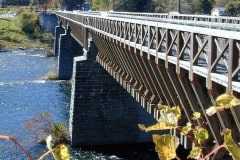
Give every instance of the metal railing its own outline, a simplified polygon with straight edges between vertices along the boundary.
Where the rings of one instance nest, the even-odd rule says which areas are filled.
[[[207,87],[211,89],[211,82],[214,81],[226,87],[230,90],[234,90],[240,93],[239,73],[240,67],[239,62],[239,58],[234,58],[240,51],[240,32],[237,30],[228,30],[225,28],[209,27],[209,22],[204,22],[204,27],[190,25],[187,20],[185,24],[177,23],[170,23],[148,20],[139,19],[132,19],[131,16],[120,18],[123,14],[120,14],[119,17],[109,17],[104,11],[100,14],[94,15],[86,13],[61,12],[57,12],[58,16],[73,22],[77,23],[97,32],[133,47],[156,57],[165,60],[166,64],[171,63],[175,64],[178,69],[182,68],[188,70],[190,79],[193,77],[193,74],[197,74],[207,79]],[[173,22],[175,20],[169,19]],[[180,38],[182,42],[179,41]]]

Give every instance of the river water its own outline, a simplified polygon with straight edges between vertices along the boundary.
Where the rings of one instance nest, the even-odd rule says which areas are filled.
[[[46,57],[43,50],[19,50],[17,51],[0,52],[0,110],[1,108],[0,116],[1,117],[0,124],[0,134],[10,135],[16,139],[29,153],[34,159],[36,159],[47,151],[46,146],[37,142],[36,134],[26,129],[24,125],[26,121],[42,113],[50,113],[53,122],[59,122],[68,123],[69,115],[69,100],[70,102],[68,86],[66,81],[48,81],[43,79],[44,75],[57,69],[57,57]],[[154,151],[154,147],[151,144],[142,146],[138,145],[128,146],[100,148],[96,148],[80,149],[70,148],[72,159],[81,160],[117,160],[121,159],[152,160],[157,159]],[[0,139],[0,160],[23,160],[27,159],[21,151],[15,145],[12,141]],[[51,160],[51,155],[45,158]]]

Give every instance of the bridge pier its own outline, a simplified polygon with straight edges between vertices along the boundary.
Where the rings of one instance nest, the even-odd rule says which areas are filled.
[[[104,145],[119,144],[127,144],[134,143],[151,142],[151,134],[140,131],[137,124],[139,123],[152,124],[157,121],[141,107],[117,81],[95,60],[96,56],[97,50],[93,42],[91,42],[87,54],[74,58],[71,99],[70,116],[69,128],[72,146]]]
[[[58,26],[55,27],[55,35],[54,50],[55,56],[58,56],[59,52],[59,46],[60,48],[59,43],[60,35],[63,34],[65,34],[65,30],[62,26],[62,22],[60,22]]]
[[[58,53],[59,51],[58,58],[58,79],[64,80],[68,80],[72,78],[73,64],[73,57],[77,54],[75,53],[79,45],[82,51],[84,49],[77,43],[76,43],[71,35],[71,31],[70,27],[68,27],[65,34],[61,34],[59,40],[59,48]]]

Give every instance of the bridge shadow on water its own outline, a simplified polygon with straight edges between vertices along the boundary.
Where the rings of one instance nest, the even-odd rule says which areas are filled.
[[[125,160],[159,160],[157,153],[156,151],[155,153],[155,145],[152,143],[143,143],[139,144],[128,144],[100,146],[89,146],[81,147],[81,150],[93,151],[101,154],[108,155],[115,155],[120,158],[118,159]],[[190,151],[189,150],[185,150],[182,146],[179,146],[177,149],[177,154],[181,160],[186,160],[188,155]]]

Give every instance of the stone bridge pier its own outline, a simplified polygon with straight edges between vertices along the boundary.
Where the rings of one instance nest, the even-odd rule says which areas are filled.
[[[104,145],[117,144],[125,144],[149,142],[151,141],[151,134],[145,133],[139,130],[137,124],[141,123],[148,125],[155,123],[156,121],[127,91],[96,61],[96,57],[99,52],[99,50],[91,39],[91,35],[89,34],[87,29],[83,29],[84,33],[84,40],[79,39],[72,33],[77,32],[71,29],[74,28],[73,24],[67,24],[61,23],[56,27],[55,34],[55,55],[58,56],[58,78],[66,80],[72,79],[71,99],[69,123],[69,128],[72,146]]]

